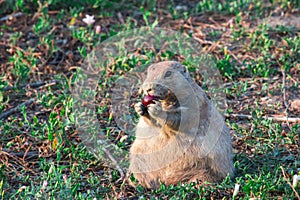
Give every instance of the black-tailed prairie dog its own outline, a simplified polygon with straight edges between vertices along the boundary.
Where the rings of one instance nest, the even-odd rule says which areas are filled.
[[[160,186],[160,182],[167,185],[193,181],[206,182],[216,182],[221,180],[228,175],[233,175],[234,168],[232,158],[232,149],[229,129],[226,125],[222,116],[211,103],[204,92],[190,77],[188,72],[184,66],[177,62],[171,61],[166,61],[151,65],[148,69],[146,79],[141,87],[141,91],[152,98],[149,104],[137,103],[135,107],[136,112],[141,116],[136,127],[136,138],[131,147],[130,152],[130,165],[129,169],[134,175],[141,185],[150,188],[156,188]]]

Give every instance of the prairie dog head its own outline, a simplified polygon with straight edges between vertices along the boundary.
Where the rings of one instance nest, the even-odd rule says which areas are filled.
[[[147,76],[141,88],[140,92],[146,94],[153,96],[160,100],[165,101],[170,101],[174,102],[178,96],[182,97],[187,97],[188,93],[187,91],[190,87],[190,77],[186,67],[177,62],[173,61],[166,61],[153,64],[148,68],[147,72]]]

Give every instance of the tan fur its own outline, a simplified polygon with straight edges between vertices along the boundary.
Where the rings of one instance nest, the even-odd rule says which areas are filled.
[[[141,116],[136,128],[136,138],[130,150],[130,166],[129,170],[133,173],[141,185],[150,188],[158,188],[161,182],[167,185],[176,184],[179,182],[191,182],[197,180],[201,182],[216,182],[221,180],[229,174],[233,175],[234,168],[232,161],[232,148],[229,130],[220,114],[210,102],[201,88],[196,84],[192,80],[184,66],[177,62],[167,61],[151,65],[148,69],[147,73],[147,77],[141,88],[142,92],[155,96],[159,99],[146,107],[140,103],[135,104],[135,109]]]

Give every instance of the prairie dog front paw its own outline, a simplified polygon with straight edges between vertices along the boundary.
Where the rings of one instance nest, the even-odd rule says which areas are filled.
[[[143,116],[147,114],[147,107],[146,106],[141,103],[143,102],[139,102],[135,104],[135,110],[139,115]]]
[[[149,104],[148,107],[148,112],[151,117],[155,118],[166,119],[166,115],[167,115],[165,111],[162,108],[161,102],[157,101],[153,101],[156,103],[152,104]]]

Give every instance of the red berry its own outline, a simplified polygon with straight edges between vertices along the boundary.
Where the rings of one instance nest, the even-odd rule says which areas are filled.
[[[154,101],[155,99],[155,97],[148,94],[142,99],[142,104],[146,106],[148,106],[150,104],[154,103],[153,99]]]

